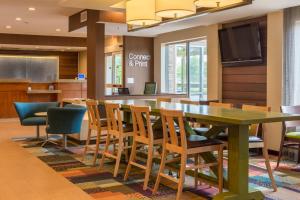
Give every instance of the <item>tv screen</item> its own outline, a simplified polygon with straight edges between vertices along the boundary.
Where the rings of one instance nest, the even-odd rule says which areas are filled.
[[[219,30],[219,37],[221,52],[222,63],[229,66],[232,65],[240,65],[244,64],[248,65],[252,63],[258,64],[263,62],[259,25],[258,23],[248,24]]]

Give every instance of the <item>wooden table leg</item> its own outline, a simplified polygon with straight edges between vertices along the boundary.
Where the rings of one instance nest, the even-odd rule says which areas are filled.
[[[248,130],[248,125],[238,125],[229,127],[228,150],[229,155],[228,158],[228,188],[229,192],[222,193],[216,196],[214,199],[230,199],[249,200],[247,199],[263,200],[264,198],[263,194],[259,191],[253,192],[249,192],[248,184],[249,174],[248,176],[249,162],[249,151],[248,134],[249,128]]]

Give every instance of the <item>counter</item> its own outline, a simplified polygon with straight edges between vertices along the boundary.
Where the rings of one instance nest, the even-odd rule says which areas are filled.
[[[86,85],[86,81],[76,80],[70,80],[66,79],[60,80],[54,82],[42,83],[34,83],[29,80],[19,79],[0,79],[0,106],[1,104],[0,113],[0,118],[13,118],[17,116],[13,103],[16,102],[39,102],[60,101],[65,98],[86,98],[87,89]],[[53,86],[55,90],[49,90],[49,86]],[[30,91],[28,91],[28,87],[32,87]]]

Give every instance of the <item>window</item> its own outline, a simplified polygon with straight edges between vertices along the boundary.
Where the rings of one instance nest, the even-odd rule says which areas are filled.
[[[167,44],[162,47],[162,49],[164,52],[162,70],[164,70],[162,79],[164,83],[163,84],[162,91],[166,93],[174,93],[178,94],[182,93],[187,94],[192,98],[207,98],[207,60],[206,39],[201,40],[196,40],[177,43]]]
[[[122,58],[122,54],[120,53],[114,53],[110,54],[106,54],[106,63],[105,74],[106,72],[105,79],[106,79],[105,82],[107,84],[113,84],[122,85],[123,83],[123,77]],[[117,92],[117,88],[113,88],[109,87],[107,88],[106,89],[106,95],[110,95]]]

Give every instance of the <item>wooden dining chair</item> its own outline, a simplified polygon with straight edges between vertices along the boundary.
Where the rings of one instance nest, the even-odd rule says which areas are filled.
[[[134,134],[133,137],[133,141],[131,153],[130,157],[124,178],[125,182],[127,180],[132,166],[134,166],[145,170],[145,176],[143,190],[147,189],[150,176],[152,167],[152,163],[154,148],[155,144],[161,146],[163,141],[163,132],[155,132],[155,135],[153,132],[152,126],[150,118],[150,111],[151,111],[150,107],[131,106],[133,129]],[[137,156],[137,146],[141,145],[148,147],[148,152],[147,157],[146,166],[136,162]]]
[[[299,127],[300,125],[300,121],[287,121],[282,123],[282,134],[280,147],[279,154],[277,162],[277,167],[278,169],[282,156],[283,148],[289,148],[294,146],[298,146],[298,163],[300,163],[300,131],[297,131],[297,127]],[[281,110],[283,113],[294,114],[300,114],[300,105],[296,106],[281,106]]]
[[[223,103],[215,102],[211,102],[210,101],[209,106],[215,107],[228,108],[233,108],[233,104],[229,103]]]
[[[200,105],[200,102],[198,101],[194,101],[187,99],[181,99],[180,102],[182,104],[195,105]]]
[[[218,166],[218,184],[219,192],[221,192],[223,188],[223,143],[218,140],[208,139],[205,137],[197,135],[192,135],[187,137],[184,127],[184,120],[183,122],[184,115],[182,111],[161,109],[161,113],[163,130],[163,146],[161,162],[156,182],[154,187],[153,194],[157,193],[159,186],[161,177],[165,178],[178,184],[178,189],[176,197],[176,200],[180,200],[185,180],[185,170],[194,170],[195,180],[195,187],[198,183],[198,170],[202,168],[214,166]],[[169,154],[176,154],[180,155],[180,159],[179,179],[177,179],[172,176],[165,174],[164,171],[167,163],[173,162],[169,158]],[[199,156],[201,158],[201,153],[208,152],[212,152],[217,150],[218,154],[218,158],[217,162],[207,163],[200,164]],[[194,164],[186,166],[189,155],[194,157]],[[179,126],[179,134],[176,132],[175,121]]]
[[[249,149],[260,148],[262,149],[264,160],[265,158],[265,163],[268,174],[271,181],[272,186],[274,191],[277,191],[277,186],[275,181],[270,163],[267,145],[267,137],[264,137],[264,131],[263,133],[264,128],[263,124],[251,124],[249,128]],[[242,105],[242,110],[247,111],[267,112],[271,112],[271,108],[266,106],[261,106],[245,105],[246,104]],[[262,137],[259,137],[258,135],[260,128],[262,131]]]
[[[116,160],[113,176],[116,177],[118,173],[120,163],[122,154],[122,152],[125,152],[125,156],[128,157],[128,149],[131,148],[127,145],[128,143],[128,138],[133,136],[133,134],[132,127],[123,127],[123,123],[121,115],[120,104],[110,103],[105,103],[105,106],[107,118],[107,134],[105,147],[102,156],[102,158],[100,162],[100,169],[103,168],[104,164],[105,158],[110,158]],[[111,141],[115,142],[115,138],[118,142],[117,153],[116,155],[115,152],[110,153],[109,150],[110,144],[111,146]]]
[[[107,124],[106,119],[100,117],[100,115],[98,107],[99,105],[97,100],[87,100],[86,103],[89,122],[88,123],[88,133],[86,141],[85,149],[84,149],[82,161],[85,157],[88,150],[90,150],[94,151],[93,165],[95,165],[99,152],[99,148],[101,140],[101,139],[105,138],[106,135],[102,134],[104,130],[107,130]],[[96,147],[95,149],[90,147],[91,136],[93,131],[96,132]]]
[[[157,100],[157,102],[168,102],[168,103],[172,102],[172,98],[166,97],[158,97]]]

